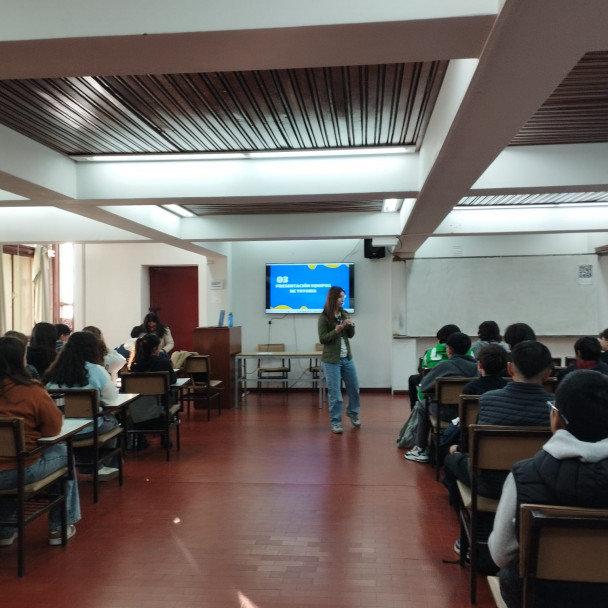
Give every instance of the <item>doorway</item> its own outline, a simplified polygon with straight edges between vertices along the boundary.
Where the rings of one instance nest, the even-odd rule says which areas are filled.
[[[149,268],[150,296],[150,309],[156,309],[160,320],[170,328],[175,343],[174,350],[181,350],[192,351],[192,331],[199,324],[198,313],[198,266],[154,266]]]

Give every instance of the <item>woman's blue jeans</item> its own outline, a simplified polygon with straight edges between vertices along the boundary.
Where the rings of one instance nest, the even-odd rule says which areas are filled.
[[[336,364],[323,362],[324,372],[326,380],[328,392],[330,421],[332,425],[340,425],[342,420],[343,402],[341,388],[341,380],[343,379],[345,384],[348,401],[346,412],[347,416],[352,417],[358,416],[360,408],[359,389],[359,384],[356,369],[352,359],[345,358],[340,358],[340,362]]]
[[[41,479],[67,464],[68,459],[67,452],[67,447],[65,443],[59,443],[46,448],[38,461],[25,469],[25,482],[29,483]],[[77,480],[75,478],[67,480],[66,485],[67,518],[68,524],[73,524],[81,519],[78,486]],[[17,521],[17,506],[15,500],[4,498],[0,500],[0,521]],[[0,488],[5,489],[15,488],[17,484],[17,470],[0,470]],[[49,513],[49,530],[53,531],[61,529],[61,505],[56,505]],[[9,534],[15,528],[0,527],[0,533]]]

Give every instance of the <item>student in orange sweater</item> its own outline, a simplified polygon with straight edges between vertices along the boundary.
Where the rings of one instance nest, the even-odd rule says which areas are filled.
[[[44,387],[24,369],[25,347],[17,338],[3,337],[0,341],[0,416],[9,417],[19,417],[24,418],[26,450],[30,451],[36,447],[36,442],[40,437],[57,435],[62,428],[62,414]],[[66,444],[59,443],[32,457],[26,469],[26,478],[28,482],[40,479],[67,464],[68,458]],[[75,478],[67,481],[68,539],[75,535],[76,529],[74,525],[81,517],[77,482]],[[57,505],[49,513],[49,532],[48,541],[50,545],[61,545],[61,506]],[[0,457],[0,488],[5,489],[14,488],[17,483],[17,471],[12,468],[13,462]],[[2,499],[0,503],[0,521],[16,520],[15,504],[12,500]],[[16,527],[0,527],[0,546],[10,546],[17,537]]]

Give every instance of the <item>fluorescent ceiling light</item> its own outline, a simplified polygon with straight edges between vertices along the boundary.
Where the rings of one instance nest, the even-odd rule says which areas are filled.
[[[382,208],[382,212],[395,212],[399,211],[403,202],[403,199],[391,198],[384,200]]]
[[[349,156],[383,155],[402,154],[416,151],[413,147],[410,148],[401,146],[397,147],[392,146],[390,147],[360,148],[326,149],[314,150],[271,151],[265,152],[253,152],[247,154],[248,158],[254,159],[259,158],[286,158],[309,157],[326,157]]]
[[[114,155],[89,155],[85,156],[75,155],[69,157],[76,162],[157,162],[180,161],[221,160],[231,160],[244,159],[248,156],[243,153],[195,153],[191,154],[142,154],[132,155],[122,154]]]
[[[176,204],[167,204],[162,207],[182,217],[195,217],[195,214],[186,209],[180,205]]]
[[[142,154],[130,155],[126,154],[108,155],[75,155],[69,157],[76,162],[153,162],[223,160],[235,160],[281,158],[320,157],[358,156],[373,155],[387,155],[411,153],[415,153],[415,147],[389,146],[390,147],[325,149],[319,150],[302,150],[280,151],[236,153],[229,152],[223,153],[160,154]]]
[[[608,207],[608,202],[600,201],[591,201],[582,203],[574,203],[570,202],[564,203],[540,203],[536,204],[492,205],[466,205],[453,207],[453,211],[482,211],[505,210],[522,211],[530,209],[565,209],[569,208],[576,209],[581,209],[590,207],[595,208],[599,208]]]

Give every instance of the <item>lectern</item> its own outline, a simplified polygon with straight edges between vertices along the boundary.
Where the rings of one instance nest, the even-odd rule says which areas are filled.
[[[193,330],[193,350],[201,354],[210,355],[212,375],[214,379],[222,380],[225,388],[222,403],[223,407],[230,407],[233,401],[234,388],[235,362],[234,356],[242,351],[241,342],[241,326],[236,327],[198,327]]]

